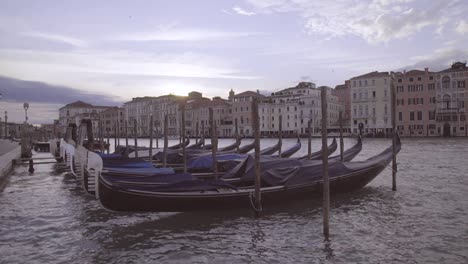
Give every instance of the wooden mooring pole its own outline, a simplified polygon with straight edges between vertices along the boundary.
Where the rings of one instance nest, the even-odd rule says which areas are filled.
[[[308,123],[308,158],[310,161],[311,157],[311,152],[312,148],[311,146],[312,142],[312,138],[311,123],[313,121],[309,120]]]
[[[339,117],[340,135],[340,158],[341,162],[344,162],[344,149],[343,132],[343,124],[342,115],[342,111],[339,111]]]
[[[115,151],[116,150],[118,146],[120,149],[120,118],[117,122],[117,129],[116,133],[117,137],[117,147],[115,147]]]
[[[128,120],[125,120],[125,143],[126,141],[125,155],[129,154],[128,153],[129,142],[128,141]]]
[[[186,147],[185,143],[186,139],[185,122],[185,103],[182,103],[181,113],[182,115],[181,119],[182,125],[181,123],[182,143],[182,147],[183,163],[184,173],[187,173],[187,168],[186,151]]]
[[[396,181],[397,181],[396,177],[397,171],[396,150],[397,131],[396,128],[396,99],[395,86],[393,80],[391,80],[391,103],[392,117],[391,115],[392,121],[392,128],[393,132],[392,143],[392,190],[395,191],[397,190]]]
[[[135,119],[134,118],[133,123],[134,140],[135,156],[135,158],[138,158],[138,150],[137,133],[137,120]]]
[[[215,179],[218,179],[217,156],[216,158],[217,146],[216,126],[213,115],[213,109],[211,108],[209,108],[209,120],[211,131],[211,135],[212,155],[212,159],[213,163],[212,168],[214,175]]]
[[[199,123],[197,120],[196,124],[195,139],[195,141],[196,139],[195,144],[198,144],[199,132]]]
[[[205,124],[204,120],[202,120],[201,127],[202,128],[201,135],[201,139],[203,143],[203,148],[205,145]]]
[[[239,139],[238,126],[238,120],[239,119],[235,118],[235,135],[236,143]],[[236,148],[236,152],[239,153],[240,144],[238,144]]]
[[[167,165],[167,158],[168,140],[168,117],[166,113],[164,116],[164,129],[163,133],[164,139],[163,156],[163,167],[166,167]]]
[[[113,134],[114,138],[114,154],[117,148],[117,122],[115,122],[114,125],[114,136]]]
[[[281,157],[282,147],[282,115],[279,115],[279,146],[280,144],[278,152],[280,154],[277,156]],[[258,103],[257,106],[258,108]],[[257,110],[258,112],[258,109]]]
[[[322,157],[323,171],[323,232],[326,240],[330,239],[329,238],[329,217],[330,199],[329,186],[328,163],[327,128],[327,88],[322,86],[321,91],[321,96],[322,118],[322,147],[323,153]]]
[[[152,158],[153,154],[152,149],[153,151],[153,117],[151,114],[150,119],[149,128],[150,126],[149,133],[150,142],[149,149],[149,162],[152,163]]]
[[[257,99],[253,97],[252,106],[252,120],[255,148],[254,146],[255,164],[254,162],[255,170],[255,185],[254,206],[255,213],[258,218],[262,210],[261,195],[260,187],[261,189],[261,178],[260,155],[260,131],[259,122],[258,103]]]
[[[109,154],[110,150],[110,132],[107,126],[106,127],[107,143],[107,154]]]
[[[155,131],[156,135],[156,148],[159,149],[159,138],[160,134],[159,129],[160,125],[160,121],[158,118],[158,121],[156,123],[156,127]]]

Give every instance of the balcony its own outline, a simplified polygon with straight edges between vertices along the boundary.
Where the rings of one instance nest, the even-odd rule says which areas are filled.
[[[449,108],[445,109],[438,109],[436,110],[436,114],[456,114],[464,112],[464,109],[456,108]]]

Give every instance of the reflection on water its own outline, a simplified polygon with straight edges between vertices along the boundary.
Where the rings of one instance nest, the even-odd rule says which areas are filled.
[[[28,174],[26,165],[17,167],[0,194],[0,254],[2,263],[29,263],[34,262],[61,263],[65,262],[96,263],[122,262],[127,263],[155,262],[196,263],[216,262],[279,263],[303,262],[310,263],[395,263],[468,263],[468,198],[468,181],[465,175],[468,170],[467,159],[468,139],[403,139],[403,149],[399,155],[398,192],[391,192],[391,171],[388,167],[368,186],[356,192],[332,196],[330,218],[331,241],[324,241],[322,231],[321,199],[311,199],[265,208],[261,218],[255,218],[253,212],[249,210],[173,213],[135,213],[111,212],[101,209],[92,196],[86,195],[73,176],[64,171],[63,166],[56,164],[36,165],[36,173]],[[363,149],[355,160],[363,160],[383,150],[391,143],[389,139],[365,139]],[[307,150],[307,139],[302,139],[303,147],[297,155],[305,155]],[[275,144],[276,139],[262,140],[262,148]],[[314,152],[320,148],[321,141],[314,138],[312,147]],[[285,139],[284,148],[294,145],[296,139]],[[345,139],[345,148],[354,145],[355,139]],[[219,146],[230,145],[234,140],[222,139]],[[242,144],[248,144],[252,139],[245,139]],[[144,145],[147,140],[139,140],[139,144]]]

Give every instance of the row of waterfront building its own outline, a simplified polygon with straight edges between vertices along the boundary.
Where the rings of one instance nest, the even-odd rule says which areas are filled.
[[[240,136],[252,136],[251,103],[256,98],[259,102],[260,129],[263,136],[276,136],[281,126],[284,135],[296,136],[308,133],[309,121],[313,133],[319,132],[321,121],[321,88],[310,82],[301,82],[297,86],[284,89],[266,96],[254,91],[247,91],[237,94],[231,89],[227,100],[220,97],[207,98],[198,92],[191,92],[186,96],[166,95],[154,97],[137,97],[119,107],[94,106],[80,101],[69,104],[60,109],[58,124],[62,132],[69,123],[79,123],[83,118],[93,120],[94,131],[102,130],[104,135],[124,135],[127,123],[128,135],[133,135],[134,123],[138,136],[148,136],[150,129],[150,116],[154,117],[153,132],[162,133],[164,116],[168,118],[168,135],[179,136],[182,132],[182,109],[185,108],[185,135],[192,136],[203,134],[210,135],[209,118],[209,108],[213,109],[213,118],[216,125],[217,135],[221,137],[233,137],[236,133],[236,125]],[[339,127],[339,112],[343,111],[343,123],[347,132],[377,135],[385,135],[392,132],[392,108],[391,104],[392,88],[395,92],[397,131],[404,136],[468,136],[465,105],[468,99],[468,70],[466,63],[456,62],[448,69],[438,72],[433,72],[428,69],[397,72],[373,72],[351,78],[335,88],[325,87],[327,92],[328,124],[329,131],[337,131]]]

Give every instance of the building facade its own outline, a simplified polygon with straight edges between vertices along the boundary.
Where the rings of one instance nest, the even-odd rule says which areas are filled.
[[[232,120],[234,127],[237,119],[238,128],[238,132],[240,136],[246,136],[250,137],[253,136],[252,117],[251,108],[253,99],[255,98],[260,101],[265,97],[258,92],[246,91],[236,95],[232,89],[229,95],[229,100],[232,106]]]
[[[350,79],[351,91],[351,132],[356,134],[361,132],[366,134],[370,134],[383,136],[392,132],[391,119],[391,91],[390,87],[391,83],[391,75],[387,72],[379,72],[375,71],[359,76]]]
[[[345,80],[345,84],[339,85],[336,86],[334,90],[333,94],[338,97],[338,101],[344,106],[342,117],[346,125],[346,127],[349,127],[350,122],[351,118],[351,93],[350,80],[346,81]]]
[[[436,84],[436,112],[437,130],[439,135],[448,136],[468,136],[467,117],[467,104],[468,70],[466,63],[456,62],[449,68],[435,74]]]
[[[102,128],[102,133],[103,137],[108,137],[106,136],[115,137],[125,137],[125,122],[126,118],[124,109],[120,107],[111,107],[99,113],[98,119],[100,120],[101,124],[96,131],[96,133],[100,133],[99,128]],[[127,132],[128,134],[128,129]]]
[[[280,117],[281,115],[281,126],[282,134],[286,136],[294,136],[308,133],[308,122],[311,121],[311,125],[312,133],[318,133],[321,129],[322,112],[321,109],[321,91],[322,87],[316,88],[314,83],[303,82],[294,87],[288,88],[274,93],[270,96],[264,98],[259,106],[260,126],[262,136],[275,136],[279,133]],[[327,93],[327,108],[328,124],[329,132],[339,128],[338,117],[339,119],[339,111],[344,111],[344,106],[340,102],[338,97],[334,93],[334,89],[325,86]]]
[[[78,126],[81,122],[82,119],[92,119],[93,123],[93,131],[97,131],[98,123],[98,114],[107,109],[111,106],[96,106],[80,101],[75,101],[77,102],[70,103],[59,109],[59,133],[65,134],[67,128],[69,124],[74,124]]]
[[[435,73],[429,71],[427,67],[424,71],[418,70],[414,70],[395,73],[393,81],[394,81],[396,96],[396,125],[399,134],[403,136],[439,136],[436,127],[436,120],[435,116],[436,110],[436,100],[435,77]]]

